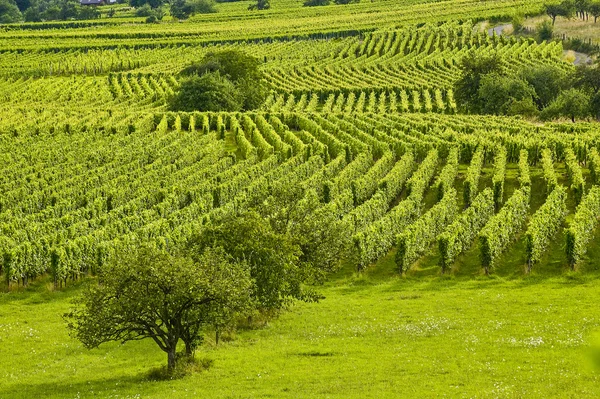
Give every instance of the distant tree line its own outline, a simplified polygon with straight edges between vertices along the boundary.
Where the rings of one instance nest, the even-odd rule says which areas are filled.
[[[85,20],[99,18],[100,14],[97,8],[86,6],[81,6],[79,0],[0,0],[0,23],[14,23],[23,21],[30,22],[34,22],[58,20]]]
[[[472,52],[462,59],[462,75],[455,85],[455,97],[459,106],[464,112],[471,113],[506,115],[521,115],[540,118],[546,120],[564,117],[574,122],[578,119],[591,118],[600,119],[600,68],[594,66],[582,65],[569,72],[557,66],[549,65],[542,65],[516,69],[510,68],[497,53],[479,54]]]

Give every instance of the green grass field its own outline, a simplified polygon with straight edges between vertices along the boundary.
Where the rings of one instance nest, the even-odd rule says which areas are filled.
[[[174,381],[149,381],[149,370],[163,365],[166,359],[151,341],[106,345],[90,352],[69,336],[60,315],[68,310],[80,290],[77,285],[60,292],[50,292],[48,281],[39,281],[26,291],[1,296],[0,342],[4,350],[0,362],[0,398],[56,397],[61,398],[101,397],[106,398],[173,398],[196,397],[208,398],[307,397],[347,398],[415,397],[547,398],[551,397],[596,398],[600,393],[599,374],[593,370],[587,352],[590,335],[600,328],[600,287],[597,274],[568,274],[552,277],[532,276],[517,278],[395,276],[390,263],[385,260],[359,277],[350,270],[343,270],[321,290],[325,298],[318,304],[298,304],[261,329],[238,332],[234,339],[218,346],[209,338],[197,356],[215,361],[211,369]]]

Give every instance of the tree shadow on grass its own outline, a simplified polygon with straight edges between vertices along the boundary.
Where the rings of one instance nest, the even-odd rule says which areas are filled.
[[[148,392],[148,385],[157,385],[157,391],[160,384],[164,384],[164,382],[157,382],[149,380],[147,371],[138,375],[115,378],[94,379],[80,382],[72,382],[66,377],[62,380],[52,382],[36,383],[16,383],[8,386],[4,384],[0,388],[0,398],[7,398],[18,399],[55,397],[70,398],[103,397],[135,397],[136,391],[141,391]],[[139,387],[144,383],[144,388]]]

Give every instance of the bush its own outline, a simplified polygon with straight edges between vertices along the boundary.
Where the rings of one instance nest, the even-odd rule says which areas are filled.
[[[537,25],[537,36],[539,41],[543,41],[545,40],[547,41],[552,40],[553,36],[554,29],[553,24],[549,21],[545,21]]]
[[[228,80],[231,86],[226,86],[222,84],[218,87],[229,90],[232,86],[237,94],[234,97],[231,92],[223,93],[230,98],[236,97],[236,107],[229,100],[225,101],[222,105],[228,104],[227,108],[219,109],[225,111],[234,109],[237,110],[252,110],[261,106],[267,97],[268,91],[264,81],[264,76],[259,68],[260,64],[259,60],[242,52],[231,50],[215,53],[210,53],[205,56],[201,62],[193,63],[181,71],[180,75],[187,77],[200,76],[217,73],[219,74],[221,80]],[[183,108],[173,108],[176,110],[186,110],[190,106],[184,102],[180,102],[176,101],[171,103],[173,107],[185,107]],[[205,108],[194,108],[197,110],[210,110]]]
[[[242,99],[238,90],[230,80],[224,77],[217,71],[208,73],[201,76],[194,76],[187,78],[181,82],[180,90],[170,101],[170,108],[174,110],[185,111],[192,111],[196,110],[205,111],[240,111],[242,108]]]
[[[330,4],[330,0],[306,0],[303,4],[303,6],[325,6]]]

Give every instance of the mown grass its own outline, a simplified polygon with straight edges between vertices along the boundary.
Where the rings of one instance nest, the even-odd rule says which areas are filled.
[[[88,351],[68,335],[61,315],[68,311],[88,281],[76,283],[64,290],[55,292],[47,279],[38,280],[27,288],[0,295],[0,398],[189,398],[427,398],[452,397],[503,398],[600,398],[599,375],[588,356],[590,337],[600,329],[600,231],[590,247],[586,259],[574,273],[565,266],[562,231],[558,233],[543,261],[528,275],[524,275],[524,246],[518,241],[505,253],[491,277],[483,276],[479,264],[477,244],[459,258],[451,274],[440,276],[435,247],[404,276],[397,275],[393,251],[359,276],[348,264],[319,289],[325,298],[319,303],[298,303],[259,330],[239,330],[232,339],[215,346],[211,333],[196,356],[210,366],[179,380],[157,381],[152,374],[166,363],[166,356],[150,341],[108,344]],[[545,188],[538,168],[533,168],[532,213],[545,201]],[[505,199],[516,189],[516,168],[508,165]],[[491,167],[483,170],[481,188],[491,185]],[[436,201],[432,192],[425,198],[425,210]],[[461,166],[456,188],[461,188],[464,170]],[[569,210],[572,214],[576,206],[570,201]],[[556,171],[564,175],[559,164]]]

